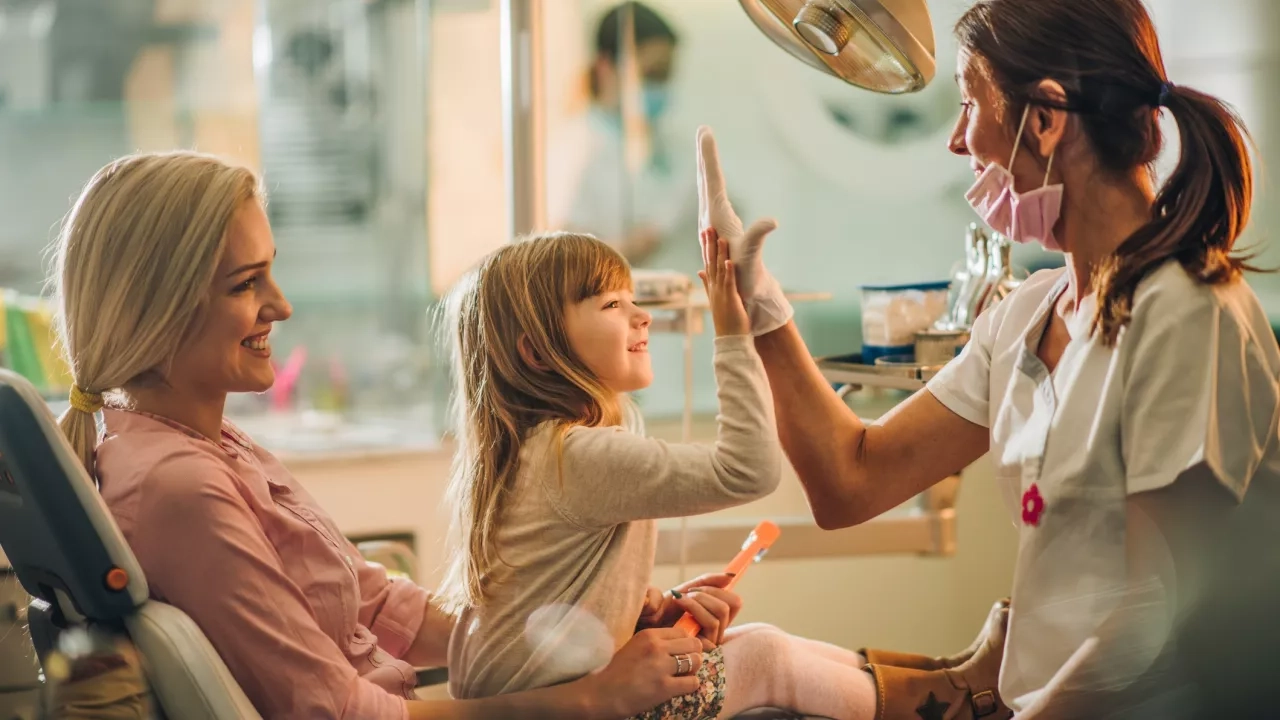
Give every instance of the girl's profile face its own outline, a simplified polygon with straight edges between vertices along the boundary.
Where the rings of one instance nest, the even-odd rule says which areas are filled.
[[[630,392],[648,387],[653,379],[650,355],[647,350],[648,330],[652,315],[634,303],[633,293],[627,289],[605,292],[566,307],[566,331],[572,351],[610,390],[620,393]]]

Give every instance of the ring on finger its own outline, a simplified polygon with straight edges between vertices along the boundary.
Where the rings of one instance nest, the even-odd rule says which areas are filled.
[[[676,666],[676,676],[679,677],[687,675],[693,670],[693,664],[691,658],[686,654],[683,654],[675,656]]]

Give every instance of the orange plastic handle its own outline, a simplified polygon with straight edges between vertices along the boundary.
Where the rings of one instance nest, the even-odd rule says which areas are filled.
[[[746,539],[740,551],[725,568],[724,573],[733,575],[725,589],[732,590],[750,566],[761,559],[781,534],[780,528],[771,521],[765,520],[758,524]],[[686,613],[676,623],[674,627],[682,630],[691,636],[696,636],[702,629],[690,613]]]

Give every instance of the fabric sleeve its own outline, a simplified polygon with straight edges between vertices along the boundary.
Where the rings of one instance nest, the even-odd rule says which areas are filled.
[[[927,388],[945,407],[966,420],[983,427],[990,427],[990,383],[991,361],[1000,307],[1012,298],[1006,298],[1002,303],[984,311],[973,324],[970,331],[970,338],[958,356],[946,364],[927,384]]]
[[[1121,441],[1128,493],[1133,494],[1167,486],[1188,470],[1203,462],[1238,501],[1242,499],[1255,472],[1276,435],[1280,390],[1275,367],[1268,362],[1259,341],[1275,342],[1269,338],[1255,338],[1220,304],[1204,298],[1197,302],[1161,303],[1159,308],[1135,308],[1134,319],[1121,337],[1125,384],[1121,420]],[[1150,296],[1149,305],[1162,298]]]
[[[740,505],[771,494],[780,482],[782,455],[771,398],[763,366],[748,335],[716,337],[714,362],[720,407],[715,445],[669,443],[616,428],[574,428],[566,433],[558,459],[554,440],[542,474],[544,488],[556,509],[570,522],[584,528],[603,527],[635,520],[694,515]]]
[[[263,717],[409,718],[406,702],[359,676],[332,638],[319,627],[301,590],[284,572],[280,558],[241,493],[236,479],[228,468],[195,453],[179,453],[161,460],[148,473],[158,477],[147,486],[158,489],[144,498],[131,544],[157,598],[184,611],[200,626],[244,691]]]
[[[427,590],[404,578],[389,578],[383,566],[365,561],[353,545],[348,556],[355,557],[357,575],[361,598],[359,613],[359,622],[366,627],[378,638],[378,646],[397,659],[402,659],[415,640],[424,619],[430,595]]]

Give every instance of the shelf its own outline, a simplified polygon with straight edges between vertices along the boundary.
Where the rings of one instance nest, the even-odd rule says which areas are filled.
[[[651,300],[641,299],[636,301],[637,305],[649,310],[682,310],[690,308],[704,310],[709,309],[709,300],[704,290],[695,289],[686,297],[668,300]],[[825,292],[784,292],[785,297],[793,303],[826,301],[832,299],[832,294]]]
[[[956,549],[956,521],[954,507],[929,511],[915,510],[908,514],[882,516],[853,527],[830,531],[822,530],[808,517],[772,518],[782,529],[785,542],[779,542],[769,553],[770,560],[789,560],[906,554],[939,557],[953,556]],[[741,546],[744,537],[756,525],[754,520],[737,519],[718,522],[699,521],[685,527],[660,527],[655,559],[656,565],[705,565],[721,563]]]
[[[815,359],[822,374],[828,381],[834,384],[912,391],[921,390],[931,378],[935,376],[942,366],[879,366],[862,362],[861,354],[854,354],[821,357]]]

